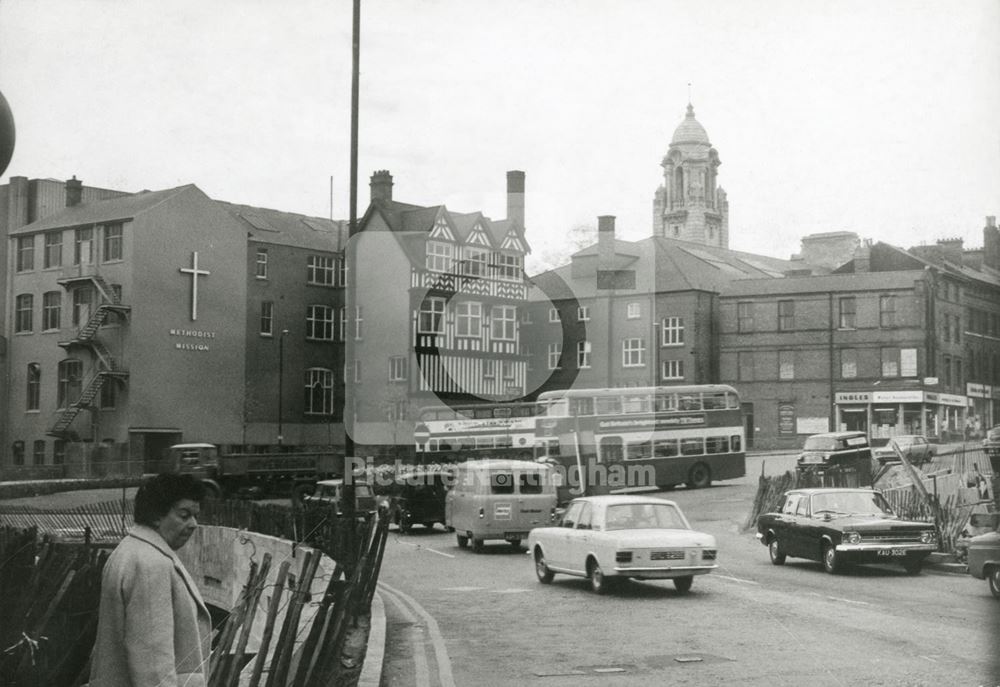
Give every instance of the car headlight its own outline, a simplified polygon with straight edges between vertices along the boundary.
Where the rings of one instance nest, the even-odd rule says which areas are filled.
[[[937,540],[936,530],[926,530],[921,532],[921,535],[920,539],[922,543],[929,544],[935,544]]]
[[[629,551],[617,551],[615,555],[615,563],[631,563],[633,559],[633,552]]]
[[[842,536],[842,542],[845,544],[859,544],[862,540],[860,533],[856,532],[844,532]]]

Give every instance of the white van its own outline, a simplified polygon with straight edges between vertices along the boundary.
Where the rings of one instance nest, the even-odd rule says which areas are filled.
[[[454,530],[460,547],[471,541],[473,551],[481,552],[485,540],[505,540],[517,548],[533,528],[550,525],[554,516],[557,500],[552,468],[544,464],[527,461],[488,459],[461,463],[449,469],[448,490],[445,505],[445,523],[449,531]]]

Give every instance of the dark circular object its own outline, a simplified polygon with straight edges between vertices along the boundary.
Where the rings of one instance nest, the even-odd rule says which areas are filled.
[[[0,91],[0,175],[5,172],[13,154],[15,139],[15,129],[13,116],[9,104]]]

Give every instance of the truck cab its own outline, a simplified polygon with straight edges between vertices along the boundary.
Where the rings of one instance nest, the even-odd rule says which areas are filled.
[[[170,446],[167,450],[167,470],[181,474],[189,474],[203,481],[214,481],[217,476],[219,464],[219,452],[217,446],[207,443],[184,443]]]

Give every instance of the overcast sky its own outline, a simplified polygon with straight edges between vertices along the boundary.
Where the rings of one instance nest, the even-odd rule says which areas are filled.
[[[504,218],[507,169],[525,170],[528,239],[538,257],[550,260],[569,229],[615,214],[621,237],[635,240],[651,234],[653,193],[662,180],[661,160],[690,99],[722,161],[719,182],[729,194],[731,248],[786,258],[799,250],[802,235],[843,229],[905,247],[960,236],[968,246],[981,246],[984,217],[1000,214],[1000,4],[997,0],[852,2],[660,0],[362,0],[359,212],[364,212],[372,170],[391,170],[397,200]],[[7,176],[79,178],[89,185],[136,191],[195,183],[212,198],[322,216],[333,216],[348,217],[351,32],[351,0],[171,0],[0,0],[0,87],[14,111],[18,139]]]

